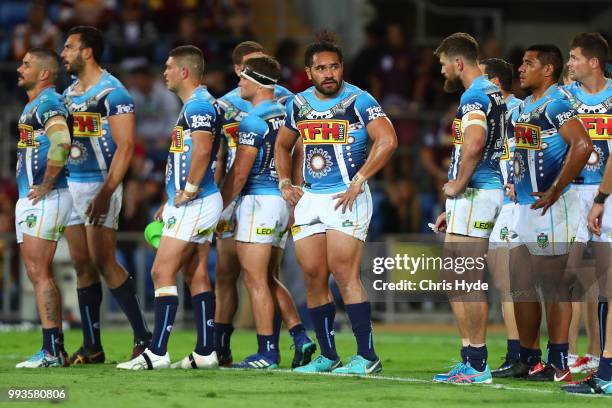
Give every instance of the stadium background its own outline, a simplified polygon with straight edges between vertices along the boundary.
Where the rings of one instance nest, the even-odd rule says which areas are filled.
[[[345,79],[371,92],[391,117],[399,138],[399,148],[392,160],[371,182],[375,207],[368,241],[390,244],[397,241],[435,239],[427,226],[441,210],[440,186],[446,181],[451,145],[449,129],[459,96],[443,93],[439,64],[431,52],[441,38],[455,31],[468,31],[480,41],[482,57],[502,57],[519,66],[523,47],[535,42],[553,42],[566,53],[571,36],[584,31],[601,31],[608,39],[612,33],[612,4],[608,1],[522,1],[468,1],[380,0],[104,0],[22,1],[0,0],[0,256],[3,274],[0,286],[0,323],[36,322],[36,310],[31,286],[20,263],[14,236],[14,209],[17,193],[14,177],[17,120],[26,99],[25,93],[16,87],[18,62],[29,46],[47,46],[61,51],[67,29],[83,23],[103,29],[107,42],[103,65],[123,80],[136,101],[138,142],[128,176],[124,182],[124,198],[117,252],[120,260],[136,279],[139,293],[149,313],[152,305],[152,284],[149,274],[154,252],[143,243],[142,232],[160,203],[169,132],[180,108],[178,99],[166,90],[160,75],[168,50],[186,42],[201,47],[206,59],[206,83],[211,93],[218,98],[237,85],[231,62],[231,51],[237,43],[251,38],[258,41],[283,64],[282,85],[297,93],[309,85],[303,69],[303,50],[318,29],[334,30],[346,52]],[[375,320],[386,323],[453,322],[444,294],[429,293],[417,302],[398,304],[376,304]],[[76,284],[66,245],[61,241],[54,268],[63,288],[66,323],[78,324],[79,317],[74,288]],[[303,312],[305,305],[302,278],[288,244],[282,276]],[[105,296],[104,321],[121,324],[124,318],[109,296]],[[243,310],[236,325],[249,327],[250,312]],[[499,309],[492,310],[492,322],[500,322]],[[70,79],[63,75],[58,88],[61,92]],[[191,317],[182,308],[177,321]],[[516,85],[516,96],[525,96]],[[210,263],[214,271],[214,251]],[[309,316],[302,312],[306,324]]]

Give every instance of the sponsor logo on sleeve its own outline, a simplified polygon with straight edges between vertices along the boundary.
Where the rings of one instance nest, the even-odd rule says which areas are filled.
[[[119,104],[116,106],[116,110],[118,115],[120,114],[133,113],[134,111],[134,104]]]
[[[211,127],[212,116],[208,114],[204,115],[201,115],[198,114],[194,115],[189,116],[191,120],[191,124],[190,128],[195,130],[199,128],[206,127]]]
[[[257,135],[255,132],[239,132],[238,137],[239,135],[239,142],[240,144],[253,146],[255,143],[255,139]]]
[[[386,115],[380,106],[375,106],[371,107],[365,108],[368,115],[368,121],[372,121],[380,117],[385,117]]]

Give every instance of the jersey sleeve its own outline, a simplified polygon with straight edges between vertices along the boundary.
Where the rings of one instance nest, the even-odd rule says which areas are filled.
[[[466,92],[461,98],[459,107],[460,119],[471,112],[477,111],[481,111],[485,113],[485,116],[489,108],[490,102],[486,94],[478,92]]]
[[[112,90],[108,95],[105,101],[108,116],[118,115],[123,114],[130,113],[134,113],[134,103],[133,99],[129,93],[126,89],[121,87],[117,87]]]
[[[546,115],[548,119],[551,123],[557,130],[561,127],[568,121],[572,119],[577,118],[577,113],[572,107],[568,99],[563,98],[559,98],[552,101],[546,108]]]
[[[376,100],[367,92],[364,92],[358,96],[355,102],[355,109],[362,121],[364,126],[366,126],[372,121],[378,118],[387,116],[386,114]]]
[[[238,133],[238,146],[249,146],[259,148],[263,143],[264,138],[268,128],[265,122],[261,118],[257,117],[248,116],[240,122]]]
[[[56,116],[62,116],[65,118],[69,117],[68,111],[61,99],[47,99],[38,107],[36,115],[41,128],[44,128],[47,122],[52,118]]]
[[[285,103],[286,114],[284,126],[285,126],[293,131],[297,132],[297,127],[295,119],[295,104],[294,102],[295,98],[293,97],[289,97]]]
[[[213,133],[214,135],[214,128],[216,121],[216,115],[217,113],[215,107],[207,101],[192,101],[187,104],[184,112],[184,116],[189,129],[193,132],[201,131]]]

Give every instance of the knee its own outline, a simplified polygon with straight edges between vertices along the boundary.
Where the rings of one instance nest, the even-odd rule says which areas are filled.
[[[47,268],[34,261],[26,261],[25,264],[27,273],[30,280],[35,287],[45,282],[50,278],[49,273],[49,268]]]

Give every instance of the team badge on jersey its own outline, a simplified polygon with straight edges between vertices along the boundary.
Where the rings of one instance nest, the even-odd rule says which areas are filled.
[[[73,112],[73,137],[102,137],[102,119],[100,113],[92,112]]]
[[[348,144],[349,122],[346,120],[339,120],[325,119],[323,120],[306,120],[297,122],[297,127],[305,145],[310,144]]]
[[[515,126],[515,142],[517,148],[523,148],[527,149],[538,150],[542,148],[541,141],[541,129],[539,126],[522,123],[517,123]]]

